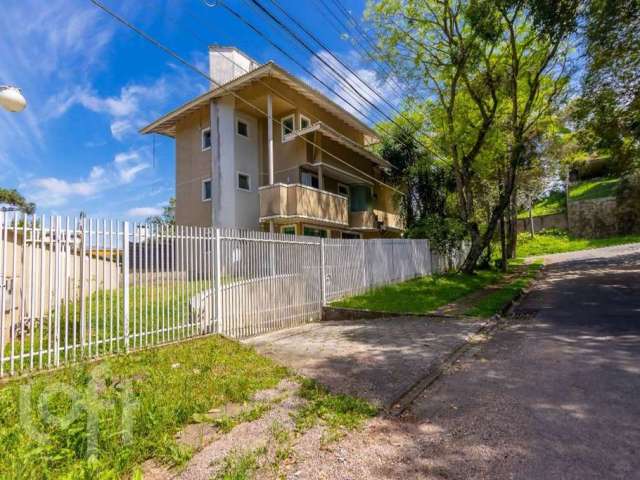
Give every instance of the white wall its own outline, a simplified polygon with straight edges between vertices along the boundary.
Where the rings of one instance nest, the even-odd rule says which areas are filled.
[[[259,136],[257,119],[248,115],[236,112],[236,120],[241,120],[248,124],[249,130],[249,136],[248,138],[235,134],[235,157],[236,173],[241,172],[249,175],[250,179],[251,192],[240,190],[236,188],[235,195],[235,208],[236,226],[239,228],[258,229],[259,225],[259,196],[258,192],[259,180],[259,159],[258,146]],[[234,178],[235,185],[237,188],[237,178]],[[236,127],[234,122],[234,133]]]

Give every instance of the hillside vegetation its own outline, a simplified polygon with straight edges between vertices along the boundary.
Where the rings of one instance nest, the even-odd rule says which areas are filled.
[[[616,188],[620,180],[619,178],[601,178],[581,182],[570,186],[569,195],[569,201],[576,201],[589,200],[615,196],[616,192]],[[546,197],[540,200],[533,205],[532,214],[535,217],[555,214],[564,212],[566,209],[566,202],[565,193],[561,191],[553,191]],[[518,218],[528,218],[529,214],[528,210],[518,213]]]

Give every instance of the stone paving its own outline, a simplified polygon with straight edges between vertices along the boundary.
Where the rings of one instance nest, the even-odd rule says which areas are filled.
[[[269,356],[305,376],[315,379],[335,392],[344,393],[364,398],[380,407],[387,408],[426,374],[433,363],[445,357],[485,325],[485,321],[477,319],[450,319],[423,317],[394,317],[396,318],[350,321],[320,322],[246,339],[245,343],[253,345],[259,353]]]

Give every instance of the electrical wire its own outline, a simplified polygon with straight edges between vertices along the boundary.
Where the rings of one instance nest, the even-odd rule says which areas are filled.
[[[94,5],[145,40],[173,58],[177,61],[197,74],[203,77],[219,88],[226,92],[261,114],[268,117],[268,114],[258,106],[245,99],[224,85],[217,82],[204,72],[171,49],[156,39],[115,12],[98,0],[89,0]],[[299,138],[343,164],[356,171],[362,175],[381,185],[404,196],[403,192],[387,184],[367,173],[358,169],[351,164],[325,149],[311,140],[301,135]],[[272,118],[272,121],[274,121],[282,127],[285,127],[280,120]]]

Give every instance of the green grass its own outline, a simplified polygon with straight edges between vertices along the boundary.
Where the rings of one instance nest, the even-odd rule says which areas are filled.
[[[259,467],[259,463],[260,457],[264,456],[267,452],[266,446],[240,454],[236,453],[228,455],[225,459],[221,470],[214,478],[214,480],[249,480],[253,478],[254,474]]]
[[[493,315],[501,313],[505,305],[520,294],[533,280],[536,274],[542,266],[542,262],[538,261],[528,265],[525,274],[517,278],[509,284],[493,293],[480,300],[474,307],[468,310],[465,314],[475,316],[487,318],[492,317]]]
[[[614,178],[612,179],[607,178],[603,179],[597,179],[585,181],[570,187],[569,192],[569,197],[570,201],[588,200],[607,197],[615,196],[616,192],[615,191],[619,182],[619,178]]]
[[[517,253],[519,257],[525,257],[576,251],[588,249],[619,245],[629,243],[640,242],[640,235],[632,235],[618,236],[595,239],[588,239],[572,237],[567,232],[560,230],[551,230],[538,233],[532,239],[528,233],[523,233],[519,234],[518,239]]]
[[[316,382],[308,379],[302,379],[302,383],[299,393],[300,397],[307,400],[307,404],[300,408],[294,415],[295,426],[299,432],[305,431],[319,423],[321,423],[327,427],[327,433],[324,439],[335,440],[345,431],[360,428],[365,421],[377,414],[377,409],[366,401],[348,395],[340,394],[336,395],[329,393],[327,389]]]
[[[112,479],[130,475],[146,459],[155,458],[170,464],[181,464],[188,460],[191,453],[176,443],[174,435],[196,415],[230,402],[245,402],[257,391],[275,386],[288,372],[250,349],[217,336],[213,336],[124,356],[110,357],[97,364],[79,364],[53,373],[10,382],[0,389],[0,478],[23,479],[91,479],[95,478]]]
[[[472,275],[456,273],[428,276],[401,283],[378,288],[361,295],[351,297],[332,303],[332,306],[387,312],[412,313],[427,313],[481,288],[497,280],[500,276],[499,272],[492,270],[480,270]]]
[[[200,327],[195,322],[190,324],[188,320],[190,316],[189,301],[197,294],[210,288],[208,284],[193,281],[177,283],[172,289],[152,284],[140,287],[129,287],[129,346],[152,345],[173,338],[182,337]],[[75,357],[86,355],[92,356],[125,349],[124,330],[124,312],[123,289],[110,290],[104,289],[84,298],[84,323],[82,320],[82,300],[61,305],[59,316],[59,334],[61,347],[81,344],[84,324],[84,352],[76,348]],[[49,347],[53,348],[56,322],[54,312],[50,312],[43,320],[42,327],[37,322],[32,331],[24,331],[24,352],[29,353],[32,349],[36,356],[34,364],[40,363],[36,351],[44,350],[42,361],[47,364],[50,356]],[[74,358],[73,348],[60,353],[61,363],[67,357]],[[14,352],[18,355],[21,351],[21,335],[17,334]],[[5,357],[11,353],[11,346],[8,342],[5,346]],[[114,340],[104,342],[105,338]],[[55,357],[51,354],[52,362]],[[24,361],[30,363],[28,358]]]
[[[547,197],[534,204],[532,210],[532,216],[536,217],[540,216],[549,215],[565,212],[566,208],[566,200],[564,192],[551,192]],[[529,218],[529,210],[518,213],[518,218]]]

